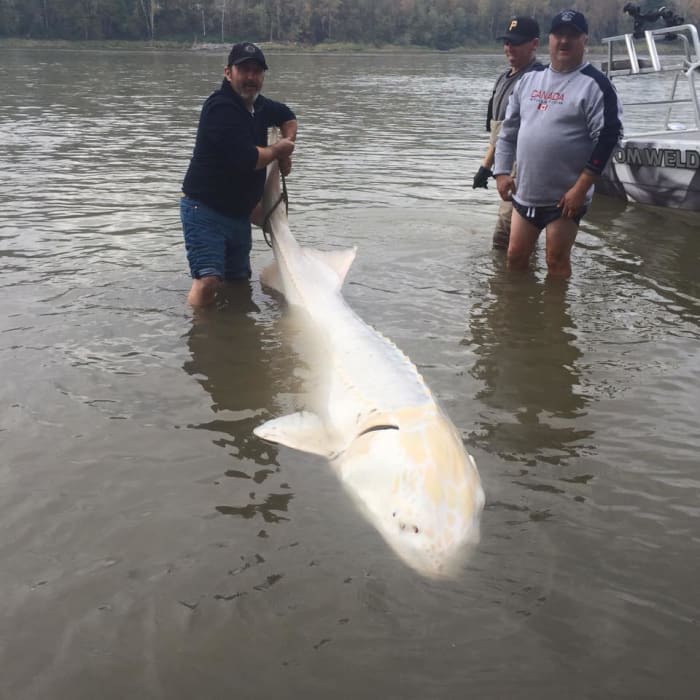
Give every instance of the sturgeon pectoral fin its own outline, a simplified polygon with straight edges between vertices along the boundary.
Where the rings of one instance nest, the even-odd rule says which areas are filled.
[[[341,286],[355,258],[357,249],[354,247],[349,249],[334,251],[323,251],[315,249],[304,248],[304,253],[310,257],[314,258],[333,270],[338,278],[338,289]]]
[[[327,431],[322,421],[316,414],[302,411],[268,421],[257,427],[253,431],[257,436],[272,442],[284,445],[294,449],[320,455],[328,458],[332,454],[333,450]]]

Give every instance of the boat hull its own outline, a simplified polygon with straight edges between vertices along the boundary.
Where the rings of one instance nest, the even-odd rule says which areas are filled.
[[[596,193],[620,198],[641,204],[695,211],[700,211],[700,131],[684,131],[677,134],[662,133],[642,135],[626,138],[615,152],[596,186]]]

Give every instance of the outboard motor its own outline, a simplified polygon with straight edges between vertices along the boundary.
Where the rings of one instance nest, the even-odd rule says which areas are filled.
[[[663,20],[665,26],[669,27],[682,25],[685,21],[684,17],[678,15],[672,10],[664,6],[642,12],[640,6],[632,3],[627,3],[623,8],[623,12],[629,14],[634,20],[634,27],[633,34],[634,38],[638,39],[644,37],[644,31],[648,29],[659,20]],[[665,40],[672,40],[676,38],[676,35],[671,33],[665,36]]]

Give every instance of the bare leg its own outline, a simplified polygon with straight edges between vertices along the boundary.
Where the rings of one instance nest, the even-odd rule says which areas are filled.
[[[530,257],[534,251],[536,243],[540,233],[536,227],[525,219],[513,208],[511,223],[510,238],[507,255],[508,268],[518,270],[526,270],[529,264]]]
[[[548,270],[548,275],[553,278],[567,279],[571,274],[571,268],[570,257],[572,248],[574,244],[578,229],[578,224],[572,219],[561,217],[546,226],[546,259]]]
[[[205,306],[213,304],[215,300],[217,291],[222,286],[222,280],[217,276],[207,276],[199,279],[194,279],[189,293],[187,298],[189,303],[194,307]]]

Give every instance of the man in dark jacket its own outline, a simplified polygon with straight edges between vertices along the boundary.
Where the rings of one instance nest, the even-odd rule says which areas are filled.
[[[183,193],[180,210],[187,255],[193,282],[187,299],[192,306],[210,305],[224,281],[250,278],[251,217],[263,194],[267,164],[278,159],[282,174],[289,175],[297,130],[297,122],[294,114],[285,104],[268,99],[260,94],[268,67],[262,49],[251,43],[246,42],[234,45],[229,55],[222,86],[205,101],[201,112],[193,155],[182,185]],[[280,127],[282,138],[271,146],[267,146],[267,129],[272,126]]]

